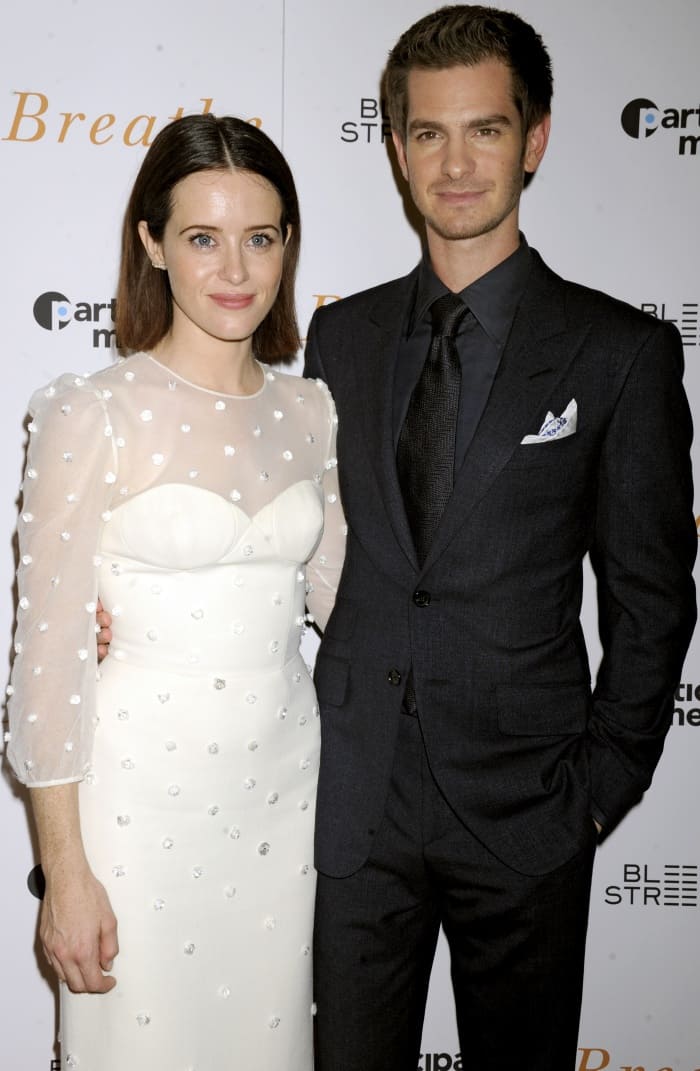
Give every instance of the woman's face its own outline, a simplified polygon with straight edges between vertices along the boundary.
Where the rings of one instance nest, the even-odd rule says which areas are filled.
[[[281,202],[277,191],[262,177],[245,170],[220,171],[212,170],[190,174],[173,188],[172,211],[161,242],[153,241],[144,220],[139,225],[139,233],[151,260],[167,268],[173,300],[172,338],[184,337],[196,344],[202,333],[212,339],[228,342],[248,342],[273,305],[280,285],[287,234],[281,231]]]

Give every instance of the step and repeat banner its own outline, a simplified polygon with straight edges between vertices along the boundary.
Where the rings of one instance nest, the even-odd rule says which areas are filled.
[[[25,439],[26,402],[32,391],[62,371],[91,372],[113,360],[114,299],[121,218],[127,195],[148,144],[169,118],[205,111],[238,115],[262,126],[284,150],[298,179],[304,234],[297,302],[303,334],[316,306],[408,271],[421,255],[419,242],[388,146],[389,132],[377,85],[387,52],[403,29],[433,7],[422,0],[257,0],[256,5],[204,0],[180,15],[164,0],[80,3],[75,0],[37,0],[6,12],[0,52],[0,167],[4,206],[2,465],[0,473],[0,616],[8,667],[14,614],[15,518]],[[563,275],[609,292],[677,325],[684,339],[687,390],[700,421],[700,227],[696,208],[700,183],[699,0],[587,0],[520,0],[516,9],[541,32],[553,56],[555,83],[552,137],[542,168],[523,198],[521,222],[530,243]],[[700,634],[692,646],[676,695],[674,722],[653,788],[597,853],[577,1071],[699,1071],[700,874]],[[1,871],[0,1066],[12,1071],[57,1071],[56,989],[44,970],[36,939],[38,903],[26,880],[37,860],[22,792],[5,771],[0,781]],[[460,1053],[454,1021],[447,950],[441,941],[431,984],[420,1071],[472,1069],[468,1050]],[[583,617],[594,661],[598,654],[594,590],[588,576]],[[305,649],[312,662],[316,641],[308,635]]]

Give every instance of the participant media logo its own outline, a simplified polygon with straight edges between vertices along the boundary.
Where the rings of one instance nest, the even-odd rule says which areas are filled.
[[[628,103],[624,108],[621,115],[621,122],[624,130],[631,138],[645,138],[650,136],[658,129],[659,115],[659,110],[653,102],[645,98],[638,98]]]
[[[661,108],[648,98],[640,97],[629,101],[622,110],[620,119],[623,130],[630,138],[646,140],[657,132],[677,132],[677,153],[682,156],[697,156],[700,143],[700,106],[686,107],[669,107]]]
[[[116,304],[116,299],[112,298],[107,302],[81,301],[74,303],[61,291],[46,291],[37,297],[33,306],[33,315],[37,324],[46,331],[54,332],[62,330],[72,323],[88,326],[91,332],[93,348],[110,348],[115,337],[114,323]]]
[[[673,725],[680,727],[700,727],[700,685],[685,682],[678,685],[674,695]],[[696,520],[696,527],[700,536],[700,516]]]

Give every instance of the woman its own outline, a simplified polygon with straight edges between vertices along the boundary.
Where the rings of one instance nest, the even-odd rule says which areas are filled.
[[[105,1071],[219,1071],[248,1068],[311,1071],[311,952],[313,891],[312,836],[320,728],[312,682],[299,652],[306,602],[323,623],[342,560],[343,532],[334,457],[335,420],[332,401],[323,385],[274,372],[262,362],[288,360],[299,345],[292,298],[299,243],[299,208],[289,167],[268,136],[240,120],[203,115],[177,120],[158,134],[139,171],[124,221],[116,337],[133,356],[86,379],[66,375],[32,398],[31,436],[20,525],[20,598],[12,697],[10,758],[19,777],[30,787],[46,884],[40,939],[61,984],[63,1067]],[[111,649],[97,681],[94,615],[98,594],[113,620]]]

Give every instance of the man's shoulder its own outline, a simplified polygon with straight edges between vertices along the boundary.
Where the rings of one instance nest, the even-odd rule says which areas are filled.
[[[533,256],[535,285],[553,293],[558,292],[564,302],[567,318],[574,322],[589,321],[598,324],[605,329],[616,328],[622,331],[646,334],[655,328],[672,330],[672,325],[655,317],[626,301],[594,287],[564,278],[552,270],[533,249]]]
[[[407,298],[412,292],[417,274],[417,269],[413,269],[409,274],[342,297],[335,301],[316,310],[315,317],[328,322],[354,317],[360,314],[365,315],[373,309],[382,310],[389,310],[406,302]]]

